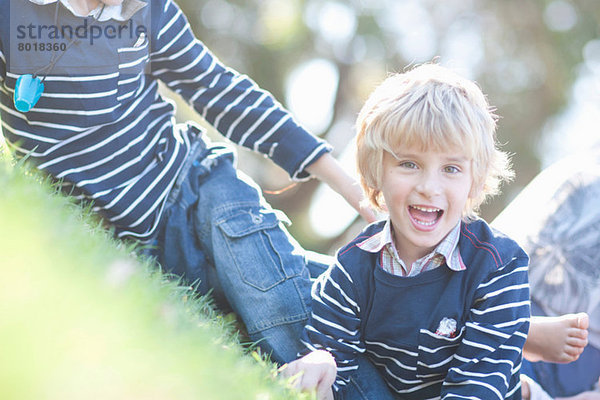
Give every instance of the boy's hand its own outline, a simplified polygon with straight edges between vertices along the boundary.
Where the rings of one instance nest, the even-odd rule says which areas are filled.
[[[322,400],[333,400],[332,386],[335,380],[337,369],[335,361],[333,357],[329,352],[322,350],[318,350],[310,353],[303,357],[285,365],[280,368],[282,375],[287,378],[294,377],[293,386],[302,391],[310,391],[316,388],[317,399]]]
[[[330,153],[326,153],[305,169],[309,172],[309,173],[328,185],[339,194],[369,223],[376,221],[376,215],[370,208],[361,206],[361,201],[365,198],[360,186],[341,166],[337,160]]]

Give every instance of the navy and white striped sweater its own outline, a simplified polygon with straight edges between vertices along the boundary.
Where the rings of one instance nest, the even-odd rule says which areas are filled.
[[[190,102],[202,116],[226,137],[234,142],[267,155],[296,179],[306,178],[305,167],[329,150],[328,145],[301,128],[270,94],[261,90],[248,78],[222,65],[193,34],[187,20],[177,5],[171,0],[151,0],[123,23],[112,20],[102,22],[75,16],[61,5],[57,25],[54,20],[55,4],[40,6],[24,0],[0,0],[0,112],[5,140],[17,155],[28,155],[39,168],[64,181],[67,190],[80,199],[93,201],[96,210],[114,225],[119,236],[133,237],[143,241],[151,238],[157,226],[163,205],[194,139],[185,129],[178,130],[174,122],[174,104],[158,94],[158,81],[162,81]],[[84,19],[90,32],[93,24],[113,36],[119,26],[124,27],[123,34],[115,38],[104,35],[91,43],[87,39],[80,40],[69,47],[45,81],[45,91],[36,106],[28,113],[20,113],[13,107],[13,96],[16,79],[22,74],[30,74],[49,63],[52,52],[18,51],[18,43],[34,43],[33,38],[18,39],[18,23],[36,27],[53,25],[79,27]],[[124,0],[124,6],[130,5],[134,0]],[[105,30],[111,23],[116,29]],[[67,38],[56,43],[69,43]],[[146,34],[138,34],[142,27]]]
[[[380,256],[362,250],[356,245],[381,230],[385,222],[371,224],[356,238],[337,253],[335,264],[314,283],[312,296],[313,304],[312,317],[303,334],[303,341],[309,349],[326,349],[333,354],[338,365],[337,390],[346,385],[350,376],[357,368],[356,357],[362,353],[378,368],[390,388],[403,399],[521,399],[519,375],[523,348],[527,335],[530,315],[528,275],[528,257],[514,241],[489,228],[485,222],[480,220],[467,224],[462,223],[459,250],[467,269],[463,271],[454,271],[442,266],[409,278],[385,273],[379,264]]]

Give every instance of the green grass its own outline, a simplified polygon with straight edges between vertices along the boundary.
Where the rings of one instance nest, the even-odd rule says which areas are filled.
[[[14,166],[0,156],[0,398],[5,399],[283,399],[300,397],[286,389],[281,381],[275,378],[274,367],[255,354],[242,349],[229,321],[213,311],[207,299],[195,297],[190,289],[171,281],[147,261],[143,262],[132,256],[132,247],[114,240],[90,213],[57,193],[48,181],[20,166]]]

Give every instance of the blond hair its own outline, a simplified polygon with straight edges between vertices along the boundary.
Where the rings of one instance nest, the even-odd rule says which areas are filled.
[[[357,136],[357,166],[362,187],[370,203],[378,209],[382,209],[383,201],[380,189],[382,180],[383,156],[386,151],[391,154],[403,147],[416,147],[420,149],[437,151],[459,149],[472,160],[472,187],[481,189],[476,197],[469,199],[463,212],[463,218],[467,220],[475,218],[478,208],[488,197],[498,193],[501,182],[513,178],[507,154],[497,148],[495,133],[497,118],[478,85],[437,64],[423,64],[405,73],[395,74],[389,77],[373,91],[359,113],[356,124]]]

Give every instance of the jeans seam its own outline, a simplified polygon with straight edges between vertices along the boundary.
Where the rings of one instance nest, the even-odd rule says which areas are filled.
[[[276,327],[293,323],[299,322],[303,320],[308,320],[309,316],[305,309],[305,312],[301,314],[298,314],[291,316],[280,318],[274,320],[270,320],[268,324],[261,324],[256,326],[255,329],[249,330],[248,331],[249,334],[254,334]]]
[[[369,400],[360,386],[356,381],[352,375],[349,379],[352,381],[354,387],[364,400]]]
[[[206,150],[207,146],[201,136],[191,145],[190,151],[181,169],[175,182],[168,195],[165,208],[169,207],[175,203],[183,185],[187,179],[189,171],[193,165],[197,158],[200,153]]]
[[[214,214],[218,216],[214,221],[215,224],[219,224],[228,219],[231,218],[231,215],[221,215],[222,212],[238,209],[246,209],[250,208],[253,209],[260,208],[258,209],[264,208],[262,204],[254,201],[242,201],[240,202],[230,202],[220,206],[214,208]],[[273,212],[270,208],[266,208],[266,211]]]

